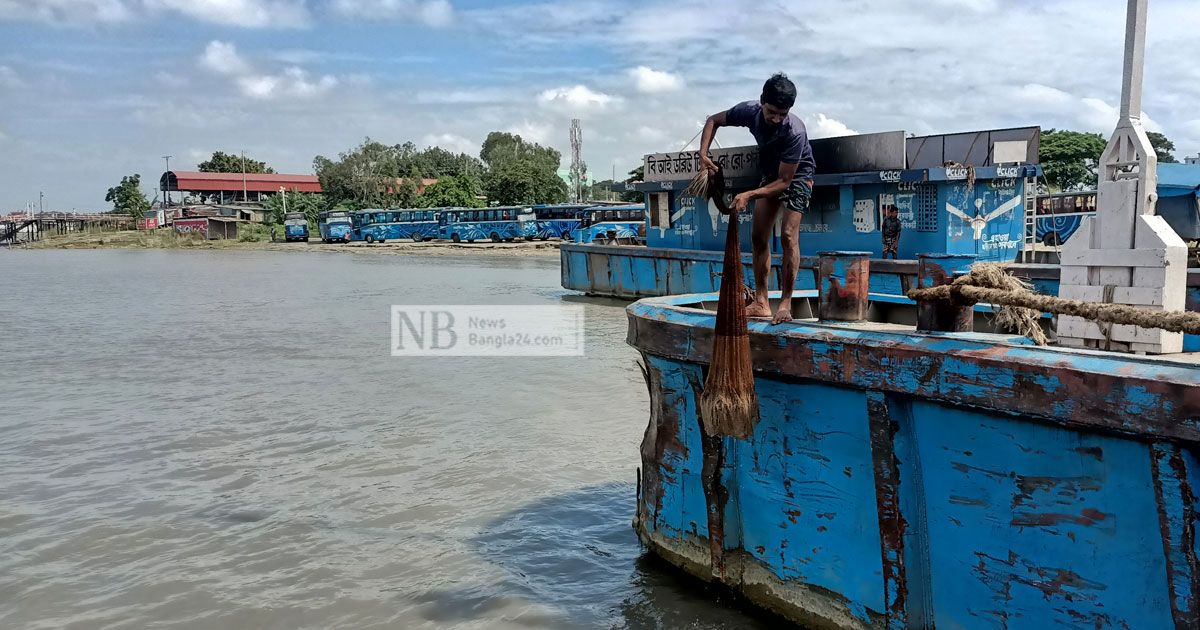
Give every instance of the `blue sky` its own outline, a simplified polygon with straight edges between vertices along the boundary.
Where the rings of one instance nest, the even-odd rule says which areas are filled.
[[[1119,0],[872,0],[765,2],[567,0],[549,3],[442,0],[0,0],[0,213],[19,209],[45,191],[48,208],[104,209],[104,191],[127,173],[141,173],[148,194],[171,153],[173,168],[189,169],[214,150],[245,151],[282,171],[308,173],[315,154],[333,155],[369,137],[389,144],[407,141],[474,153],[491,130],[513,131],[566,152],[570,117],[583,120],[586,160],[596,179],[630,170],[646,152],[678,149],[694,135],[705,115],[754,96],[770,72],[784,69],[800,86],[796,110],[816,136],[901,129],[918,134],[1025,125],[1111,132],[1119,93],[1125,1]],[[1200,4],[1192,0],[1151,0],[1144,107],[1149,129],[1163,131],[1177,143],[1177,157],[1200,153]],[[725,146],[750,142],[741,130],[719,135]]]

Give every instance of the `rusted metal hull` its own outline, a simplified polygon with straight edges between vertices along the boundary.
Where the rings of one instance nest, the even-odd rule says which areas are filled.
[[[713,313],[693,307],[698,296],[678,296],[640,301],[630,306],[628,340],[644,357],[651,397],[650,421],[644,436],[635,528],[647,548],[694,575],[725,584],[753,601],[807,627],[972,628],[1071,627],[1194,628],[1200,624],[1200,569],[1195,531],[1200,462],[1193,447],[1200,441],[1200,365],[1190,357],[1158,358],[1029,346],[1023,339],[980,333],[923,334],[894,325],[800,322],[773,327],[755,319],[750,326],[761,418],[749,440],[722,439],[717,480],[725,499],[718,540],[709,529],[703,476],[708,450],[696,409],[712,343]]]

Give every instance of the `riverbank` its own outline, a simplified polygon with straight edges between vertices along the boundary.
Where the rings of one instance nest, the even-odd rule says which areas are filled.
[[[361,242],[338,244],[328,244],[315,240],[308,242],[272,242],[268,240],[238,240],[234,239],[208,240],[196,236],[176,234],[167,230],[149,231],[97,232],[48,236],[42,240],[18,246],[16,249],[177,249],[311,252],[315,251],[346,252],[360,254],[476,255],[525,256],[557,256],[559,241],[498,243],[457,243],[436,241],[419,243],[408,241],[398,241],[381,244],[368,244]]]

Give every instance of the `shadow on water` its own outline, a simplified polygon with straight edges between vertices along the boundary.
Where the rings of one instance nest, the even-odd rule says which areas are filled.
[[[611,484],[586,488],[538,500],[489,523],[471,542],[478,553],[490,562],[503,568],[507,577],[499,590],[557,612],[556,617],[522,615],[516,622],[522,625],[564,627],[675,628],[767,628],[779,624],[737,605],[736,599],[681,573],[643,551],[630,524],[636,488],[631,484]],[[485,617],[489,610],[504,605],[505,601],[474,590],[464,592],[446,591],[427,595],[425,612],[433,621],[447,623]]]

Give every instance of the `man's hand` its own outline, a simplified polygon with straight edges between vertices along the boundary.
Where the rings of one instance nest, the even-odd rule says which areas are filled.
[[[718,167],[707,154],[701,154],[700,159],[700,168],[710,173],[717,173]]]
[[[740,213],[745,210],[749,203],[749,202],[753,200],[752,191],[748,191],[736,195],[733,200],[732,211]]]

